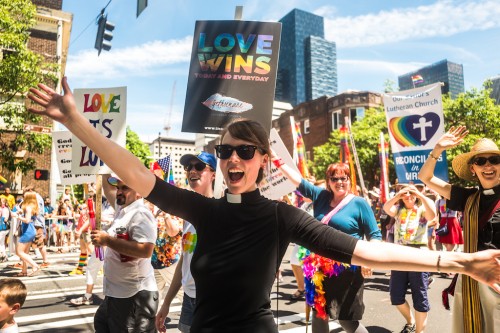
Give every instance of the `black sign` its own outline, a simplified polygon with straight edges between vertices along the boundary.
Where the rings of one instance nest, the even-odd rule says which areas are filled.
[[[182,132],[207,133],[218,134],[225,125],[235,119],[246,118],[258,121],[270,131],[276,79],[281,29],[281,23],[245,21],[197,21],[195,29],[182,128]]]

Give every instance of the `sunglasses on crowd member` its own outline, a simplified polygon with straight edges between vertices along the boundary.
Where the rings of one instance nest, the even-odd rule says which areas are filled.
[[[223,144],[225,145],[216,145],[215,148],[217,157],[223,160],[229,159],[234,150],[240,158],[244,160],[249,160],[253,158],[257,149],[263,154],[265,153],[263,149],[253,145],[241,145],[234,147],[234,146]]]
[[[344,182],[345,182],[350,178],[346,176],[342,176],[340,177],[329,177],[330,181],[335,182],[339,181]]]
[[[208,165],[202,162],[198,162],[194,164],[189,164],[185,166],[184,165],[184,170],[189,172],[190,171],[194,168],[197,171],[203,171],[207,166]]]
[[[472,158],[471,164],[474,164],[478,166],[482,166],[486,164],[488,162],[493,165],[497,165],[500,164],[500,155],[493,155],[495,156],[485,157],[477,157],[473,159]]]

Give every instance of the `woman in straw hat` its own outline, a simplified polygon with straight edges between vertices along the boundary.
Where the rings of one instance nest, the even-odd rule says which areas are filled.
[[[419,174],[419,178],[431,188],[447,199],[448,208],[464,212],[464,251],[470,253],[490,249],[500,249],[500,151],[497,145],[492,140],[484,138],[479,140],[474,144],[469,152],[458,155],[452,161],[453,170],[460,178],[478,183],[479,187],[471,188],[466,188],[450,184],[434,176],[434,170],[437,162],[441,157],[442,152],[461,143],[468,132],[464,126],[453,127],[441,137],[425,162]],[[496,333],[500,332],[500,295],[485,285],[470,279],[466,276],[460,276],[456,284],[454,302],[452,332],[481,332]]]

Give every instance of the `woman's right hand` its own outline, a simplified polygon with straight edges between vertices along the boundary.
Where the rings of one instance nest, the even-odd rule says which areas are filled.
[[[41,83],[36,86],[39,88],[30,88],[29,91],[28,98],[43,108],[42,110],[32,107],[28,108],[28,111],[36,114],[48,116],[52,119],[64,124],[70,120],[72,111],[77,111],[73,95],[67,82],[67,78],[65,76],[62,80],[62,87],[65,95],[61,95],[51,88]],[[78,112],[74,113],[78,115]]]
[[[465,126],[460,126],[456,127],[452,126],[438,141],[435,146],[441,150],[446,150],[454,147],[461,143],[467,134],[469,133]]]

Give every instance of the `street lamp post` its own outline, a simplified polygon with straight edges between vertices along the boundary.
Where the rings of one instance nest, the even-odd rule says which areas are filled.
[[[158,135],[158,159],[162,158],[161,157],[161,132],[159,132]]]

